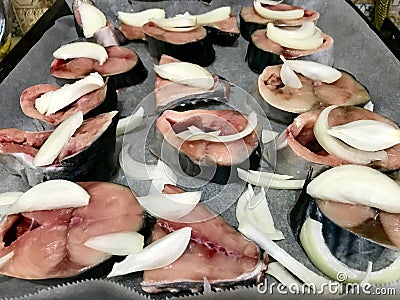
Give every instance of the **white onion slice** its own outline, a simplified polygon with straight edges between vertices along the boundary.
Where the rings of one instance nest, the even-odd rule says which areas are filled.
[[[165,18],[165,11],[164,9],[156,8],[151,8],[153,9],[148,9],[143,11],[134,13],[130,13],[119,11],[118,12],[118,17],[119,19],[122,23],[130,26],[141,27],[145,24],[148,23],[151,18]]]
[[[39,112],[48,116],[62,109],[77,100],[84,95],[88,93],[98,89],[104,85],[104,81],[100,74],[96,73],[92,73],[84,78],[73,83],[65,85],[57,90],[48,92],[44,94],[35,101],[35,107]]]
[[[303,282],[310,284],[314,284],[318,291],[324,290],[327,294],[330,291],[327,291],[330,281],[308,269],[304,264],[298,261],[289,254],[261,232],[251,224],[246,224],[239,229],[242,234],[256,243],[269,255],[278,261],[283,266]]]
[[[254,0],[260,2],[261,4],[270,5],[277,5],[283,2],[283,0],[276,1],[272,0]]]
[[[157,269],[169,265],[178,259],[185,251],[189,243],[191,236],[191,227],[184,227],[169,234],[145,247],[142,252],[128,256],[122,262],[114,264],[112,271],[107,277],[111,277],[123,275],[139,271]]]
[[[277,132],[265,129],[266,130],[262,130],[262,143],[265,144],[270,142],[274,140],[278,135],[278,133]]]
[[[214,85],[214,79],[210,72],[204,68],[198,65],[186,62],[173,62],[168,64],[158,65],[154,65],[154,69],[157,74],[161,77],[172,81],[191,86],[196,87],[207,89],[211,89]]]
[[[322,33],[320,29],[316,27],[316,30],[314,34],[308,37],[304,38],[289,37],[288,34],[290,35],[294,34],[289,30],[281,29],[277,27],[272,23],[267,23],[267,37],[271,40],[286,48],[302,50],[314,50],[320,47],[323,43]]]
[[[201,198],[201,194],[200,190],[195,192],[187,192],[175,194],[163,194],[159,192],[154,192],[142,197],[136,197],[141,206],[148,212],[154,216],[170,220],[176,220],[190,213],[199,202]]]
[[[106,18],[102,11],[101,11],[93,5],[81,2],[78,7],[79,13],[81,18],[83,31],[85,38],[90,38],[100,29],[106,26]]]
[[[70,181],[56,179],[58,180],[52,180],[41,183],[33,187],[26,192],[8,208],[8,214],[15,214],[23,212],[28,212],[42,210],[46,210],[66,208],[77,207],[88,205],[90,196],[82,187]]]
[[[140,125],[142,122],[144,114],[144,110],[142,106],[132,115],[119,120],[117,126],[116,132],[116,136],[120,136],[124,134],[126,134],[130,132]]]
[[[73,58],[77,58],[81,57],[90,58],[98,61],[99,65],[103,65],[108,58],[107,52],[103,46],[94,43],[86,42],[76,42],[68,44],[62,46],[53,52],[53,57],[56,58],[65,60]]]
[[[9,252],[9,253],[5,255],[0,258],[0,268],[1,268],[10,261],[10,260],[14,255],[14,251],[13,251]]]
[[[176,16],[172,18],[150,18],[150,21],[154,23],[158,26],[168,31],[190,31],[196,28],[197,24],[197,19],[195,16],[187,15],[179,15],[181,16]]]
[[[352,147],[358,149],[365,151],[380,151],[391,147],[400,143],[400,131],[392,126],[388,124],[374,120],[358,120],[343,125],[331,127],[328,131],[329,134],[341,140]]]
[[[346,144],[332,136],[327,132],[330,128],[328,122],[328,117],[330,112],[338,106],[336,105],[331,105],[323,110],[320,114],[315,124],[314,129],[314,134],[318,142],[327,152],[336,156],[351,163],[365,165],[373,161],[379,161],[377,160],[385,161],[388,159],[386,151],[369,152],[356,149]]]
[[[194,16],[197,18],[197,25],[205,25],[211,23],[218,22],[229,18],[231,13],[231,7],[227,6],[223,7],[221,7],[208,12],[203,14],[198,15]]]
[[[400,186],[392,179],[380,172],[369,167],[356,165],[344,165],[327,170],[315,178],[307,187],[307,193],[317,199],[327,200],[350,204],[359,204],[376,208],[391,213],[400,213]]]
[[[314,35],[317,31],[317,27],[316,27],[314,22],[310,21],[306,22],[304,22],[301,26],[295,29],[290,30],[279,28],[281,27],[274,26],[274,30],[278,33],[279,33],[288,38],[305,39],[310,37]]]
[[[238,200],[237,205],[236,213],[239,224],[239,228],[249,222],[269,238],[273,240],[280,240],[284,239],[282,232],[276,228],[271,214],[265,194],[265,191],[262,187],[261,190],[258,194],[255,194],[250,184],[248,190],[244,192]]]
[[[347,282],[361,283],[368,273],[350,268],[334,256],[326,244],[322,232],[322,224],[319,222],[309,218],[307,218],[301,229],[300,236],[300,240],[307,255],[314,265],[320,269],[325,274],[336,281],[338,273],[342,273],[347,275]],[[384,284],[394,282],[400,280],[400,255],[392,264],[385,268],[371,273],[368,276],[368,281],[373,284]]]
[[[254,3],[254,8],[257,13],[264,18],[268,19],[277,20],[290,20],[299,19],[303,17],[304,15],[304,10],[302,9],[298,9],[283,11],[273,10],[263,7],[260,1],[255,0]]]
[[[143,250],[144,242],[144,236],[136,232],[116,232],[118,233],[113,233],[92,237],[84,243],[85,246],[99,251],[113,255],[127,255],[139,253]]]
[[[247,171],[239,168],[237,169],[239,178],[253,185],[260,186],[273,189],[300,189],[304,186],[305,180],[293,180],[291,176],[285,175],[276,174],[267,172],[253,171],[254,170]]]
[[[65,144],[66,144],[73,135],[78,128],[82,125],[83,121],[83,112],[79,111],[69,117],[65,120],[55,129],[44,143],[36,154],[33,160],[34,166],[44,166],[52,164],[60,153]]]
[[[119,156],[119,162],[121,167],[126,175],[136,180],[145,180],[164,179],[169,178],[175,182],[176,182],[177,178],[175,174],[169,166],[165,164],[160,160],[158,161],[157,165],[149,165],[142,163],[138,162],[131,157],[128,152],[129,148],[129,144],[123,147]]]
[[[281,55],[280,57],[283,62],[293,70],[298,73],[300,73],[306,77],[311,79],[315,81],[319,81],[324,82],[329,84],[336,81],[342,77],[342,73],[338,70],[332,67],[326,65],[311,61],[301,60],[295,59],[297,60],[287,60]]]
[[[257,125],[257,115],[255,112],[251,112],[247,118],[247,124],[245,128],[240,132],[235,134],[222,136],[216,136],[214,133],[216,132],[207,133],[203,132],[199,133],[193,133],[189,130],[184,131],[176,134],[177,137],[186,141],[205,140],[213,142],[218,142],[225,143],[235,141],[241,139],[245,137],[254,131]]]
[[[281,79],[284,85],[289,87],[292,88],[300,89],[302,86],[302,84],[300,80],[294,71],[290,68],[288,64],[284,63],[281,67],[280,74]]]
[[[296,285],[299,289],[297,290],[300,290],[301,286],[301,282],[294,277],[291,273],[287,271],[287,269],[283,267],[281,263],[275,262],[271,262],[268,264],[268,268],[266,272],[266,273],[278,280],[279,282],[288,287],[291,286]]]
[[[9,205],[11,205],[19,199],[23,194],[23,192],[3,192],[5,193],[0,193],[0,206]]]

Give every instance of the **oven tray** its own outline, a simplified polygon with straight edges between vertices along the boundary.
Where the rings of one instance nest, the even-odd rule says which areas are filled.
[[[335,67],[349,71],[368,88],[376,111],[400,124],[400,94],[398,86],[400,81],[400,62],[375,32],[345,0],[333,0],[329,1],[319,0],[287,1],[318,11],[322,14],[317,26],[335,39]],[[49,69],[52,58],[52,52],[61,45],[76,39],[74,23],[72,16],[66,16],[58,19],[55,23],[9,74],[0,85],[0,98],[2,102],[0,113],[0,128],[16,127],[25,130],[42,130],[40,123],[24,116],[19,106],[19,96],[24,89],[35,84],[46,83],[54,84],[61,83],[49,74]],[[63,299],[90,298],[95,295],[113,295],[112,298],[121,299],[140,297],[141,290],[139,285],[142,273],[137,273],[106,280],[101,266],[74,278],[59,280],[44,280],[36,281],[22,280],[0,275],[0,297],[9,298],[26,296],[33,299],[42,299],[59,297]],[[104,0],[96,0],[96,4],[105,12],[112,21],[116,22],[116,11],[121,10],[128,11],[133,8],[165,7],[168,14],[182,13],[186,10],[199,13],[224,5],[230,5],[237,15],[243,4],[251,5],[252,1],[227,0],[214,0],[210,5],[196,1],[182,1],[144,2],[125,0],[112,1]],[[249,92],[254,88],[258,75],[250,71],[244,59],[248,42],[240,37],[236,46],[226,48],[215,46],[217,60],[208,68]],[[267,195],[277,227],[282,230],[286,238],[278,244],[307,266],[313,268],[295,239],[288,225],[288,214],[298,196],[298,192],[269,190]],[[131,43],[127,46],[136,50],[150,74],[144,83],[121,91],[119,97],[122,115],[130,115],[138,103],[153,90],[155,76],[151,66],[157,62],[152,59],[143,43]],[[3,167],[0,167],[0,192],[23,190],[28,188],[20,178],[8,174]],[[252,297],[258,295],[255,287],[240,287],[232,291],[228,291],[218,294],[218,298],[241,298],[247,294]],[[223,214],[224,219],[233,226],[237,225],[233,206]],[[123,184],[127,182],[121,170],[113,181]],[[271,122],[272,128],[279,132],[285,129],[283,125]],[[162,294],[150,297],[159,299],[174,296],[171,294]],[[104,289],[113,293],[101,294]],[[96,277],[95,281],[87,280]],[[240,195],[231,195],[236,198]]]

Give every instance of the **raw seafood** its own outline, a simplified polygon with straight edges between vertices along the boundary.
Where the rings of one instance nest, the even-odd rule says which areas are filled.
[[[32,186],[44,181],[52,179],[66,179],[74,181],[83,180],[108,180],[114,172],[116,167],[116,162],[113,156],[116,140],[115,136],[117,120],[116,111],[108,113],[102,114],[90,119],[85,120],[68,142],[62,149],[56,161],[51,165],[43,167],[35,167],[32,163],[34,157],[40,147],[50,135],[52,131],[38,132],[28,132],[18,129],[11,128],[0,130],[0,163],[3,164],[10,173],[21,176],[28,184]]]
[[[176,292],[185,290],[198,291],[202,289],[205,277],[211,285],[216,288],[227,287],[248,281],[258,281],[261,277],[266,268],[267,258],[261,260],[260,249],[256,244],[244,238],[241,234],[224,222],[222,218],[214,215],[211,211],[199,203],[190,214],[182,218],[182,222],[174,222],[158,219],[152,234],[153,241],[158,239],[175,230],[188,226],[192,228],[192,236],[189,246],[183,255],[173,263],[165,267],[154,270],[148,270],[144,272],[142,287],[144,291],[151,293],[166,291]],[[184,191],[174,186],[166,185],[162,193],[180,193]]]
[[[126,187],[115,184],[103,182],[85,182],[80,184],[90,195],[89,205],[83,207],[31,212],[8,216],[6,222],[0,226],[0,235],[2,242],[0,246],[0,257],[14,250],[14,257],[0,269],[0,273],[10,276],[27,279],[41,279],[67,277],[73,276],[94,266],[109,258],[108,254],[91,249],[83,245],[85,241],[92,237],[105,234],[124,231],[140,231],[143,221],[143,210],[130,190]]]

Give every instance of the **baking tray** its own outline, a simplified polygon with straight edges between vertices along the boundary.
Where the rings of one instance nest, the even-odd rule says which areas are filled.
[[[320,0],[286,1],[293,2],[302,6],[319,11],[322,15],[317,25],[335,38],[335,66],[350,72],[368,88],[377,111],[400,124],[400,109],[398,84],[400,80],[400,62],[377,34],[353,8],[344,0],[334,0],[328,1]],[[41,130],[41,124],[23,115],[19,106],[19,96],[24,89],[34,84],[45,83],[55,84],[60,82],[48,74],[52,52],[61,45],[76,39],[74,23],[71,15],[57,19],[55,23],[26,54],[0,85],[0,98],[2,102],[0,113],[0,128],[16,127],[26,130]],[[103,280],[106,274],[102,266],[78,277],[61,280],[52,280],[30,281],[0,276],[0,296],[6,298],[31,295],[27,298],[43,299],[48,298],[80,298],[98,295],[101,290],[114,291],[110,294],[120,299],[140,297],[141,290],[137,287],[141,279],[141,272],[107,280]],[[239,38],[237,45],[225,48],[216,46],[216,61],[208,68],[249,92],[253,90],[258,76],[249,69],[244,61],[247,45],[245,39]],[[214,0],[210,5],[196,1],[182,1],[153,3],[125,0],[115,1],[97,0],[96,4],[104,11],[113,22],[117,22],[116,13],[119,10],[129,11],[132,7],[146,8],[159,6],[166,7],[168,13],[182,13],[186,10],[199,13],[224,5],[231,5],[237,14],[242,4],[251,5],[252,1],[244,1],[234,0],[230,1]],[[298,191],[275,191],[269,190],[267,196],[278,228],[282,230],[286,238],[278,244],[307,266],[313,268],[311,264],[296,241],[288,225],[287,217],[298,196]],[[144,43],[130,43],[128,47],[135,49],[150,72],[145,82],[137,86],[122,90],[119,94],[120,108],[123,115],[129,115],[141,101],[153,90],[155,74],[151,71],[154,61],[148,53]],[[18,190],[22,191],[28,188],[20,178],[10,175],[1,166],[0,171],[0,192]],[[234,291],[220,292],[217,296],[230,298],[257,295],[256,287],[239,287]],[[222,215],[231,225],[235,226],[234,205]],[[121,170],[113,181],[125,184],[127,183]],[[271,122],[272,128],[279,132],[284,129],[283,125]],[[154,297],[159,298],[172,297],[172,294],[162,294]],[[95,277],[97,281],[87,281]],[[236,198],[240,195],[231,195]]]

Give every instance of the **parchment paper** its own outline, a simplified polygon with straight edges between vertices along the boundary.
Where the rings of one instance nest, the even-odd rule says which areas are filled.
[[[322,13],[318,25],[322,30],[333,37],[335,41],[335,66],[350,72],[368,88],[377,112],[400,124],[399,88],[400,76],[400,63],[362,19],[344,0],[333,0],[329,1],[319,0],[285,1],[316,10]],[[26,130],[41,130],[39,123],[23,115],[19,105],[19,96],[25,88],[40,83],[61,84],[62,82],[50,76],[49,69],[52,59],[52,52],[61,45],[72,41],[77,38],[72,17],[63,17],[47,32],[3,82],[0,86],[0,99],[2,103],[0,111],[0,128],[15,127]],[[187,11],[194,13],[201,13],[223,5],[231,5],[237,15],[242,5],[251,5],[252,1],[213,1],[211,5],[195,1],[138,2],[125,0],[112,1],[97,0],[96,3],[117,26],[118,22],[116,16],[117,10],[132,11],[153,7],[164,7],[169,16]],[[253,89],[258,75],[250,71],[244,59],[248,43],[240,37],[235,47],[224,47],[214,46],[216,53],[216,61],[208,68],[249,92]],[[300,247],[294,239],[287,222],[287,215],[297,198],[299,192],[287,191],[273,191],[269,190],[267,196],[277,227],[282,230],[286,238],[278,244],[307,266],[313,268]],[[137,104],[153,90],[155,76],[151,66],[157,62],[148,54],[145,43],[130,43],[127,47],[134,49],[139,55],[149,72],[148,78],[142,84],[120,91],[119,99],[122,115],[127,116],[134,110]],[[101,268],[97,271],[82,275],[77,278],[58,280],[30,281],[0,276],[0,297],[17,297],[83,278],[103,277],[107,274]],[[20,178],[8,174],[3,167],[0,167],[0,192],[20,190],[25,191],[27,187]],[[140,291],[139,284],[142,274],[137,273],[115,278],[110,280]],[[80,296],[73,287],[61,287],[51,292],[56,294]],[[227,222],[235,226],[234,205],[222,215]],[[284,129],[283,125],[271,122],[272,128],[279,132]],[[126,184],[122,171],[113,181]],[[93,286],[94,292],[103,282],[97,282]],[[156,298],[165,298],[168,294],[161,294]],[[85,286],[90,290],[90,284]],[[252,294],[256,293],[254,288]]]

